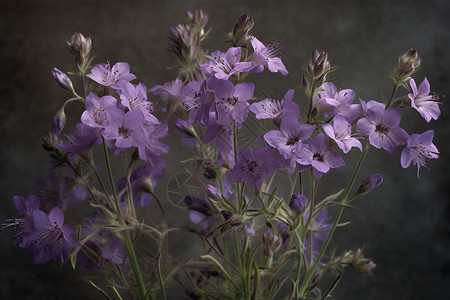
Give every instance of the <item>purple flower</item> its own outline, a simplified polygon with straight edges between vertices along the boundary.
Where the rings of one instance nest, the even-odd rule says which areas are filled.
[[[112,107],[106,111],[109,122],[102,134],[108,140],[115,140],[115,147],[122,148],[139,147],[144,145],[146,141],[146,137],[143,129],[144,121],[144,116],[141,110],[137,109],[126,112],[118,108]]]
[[[419,112],[422,117],[428,122],[432,119],[437,120],[440,114],[439,103],[435,102],[432,95],[430,95],[430,85],[426,77],[423,81],[417,90],[416,82],[412,78],[408,81],[413,91],[413,94],[407,94],[411,101],[411,105],[415,110]]]
[[[324,131],[329,137],[335,141],[338,146],[344,153],[348,153],[352,147],[358,147],[362,152],[362,146],[360,142],[356,138],[352,137],[352,131],[351,133],[352,125],[348,122],[346,118],[340,115],[336,115],[333,119],[333,126],[327,123],[322,125]]]
[[[325,82],[321,87],[323,89],[313,100],[313,106],[317,109],[319,113],[324,113],[327,118],[333,115],[340,114],[346,117],[347,119],[352,120],[356,119],[359,115],[361,110],[360,105],[356,104],[352,104],[355,96],[355,92],[350,89],[346,89],[339,91],[333,83],[329,82]]]
[[[231,178],[233,182],[247,182],[252,190],[258,191],[263,183],[263,180],[277,170],[279,165],[278,160],[275,150],[267,146],[264,146],[254,150],[249,147],[245,147],[239,150],[238,155],[237,163],[234,167],[231,173]]]
[[[270,72],[279,72],[285,76],[289,73],[278,55],[282,49],[279,42],[273,42],[267,46],[263,44],[254,36],[251,41],[252,46],[254,49],[254,53],[248,58],[248,62],[249,61],[255,62],[255,68],[252,70],[257,73],[264,71],[264,66],[267,66]]]
[[[280,130],[272,130],[266,133],[264,136],[265,141],[271,146],[279,151],[282,156],[286,159],[296,160],[297,156],[297,153],[302,146],[302,142],[308,139],[315,130],[315,125],[305,124],[299,124],[297,116],[291,115],[285,117],[282,121],[280,126]]]
[[[402,113],[399,109],[385,109],[378,105],[368,109],[366,117],[357,121],[357,131],[360,133],[369,137],[370,144],[379,149],[383,148],[392,154],[397,146],[405,144],[408,138],[408,135],[405,130],[399,127]]]
[[[260,102],[254,103],[250,106],[250,110],[254,113],[257,119],[275,119],[276,123],[280,124],[283,117],[287,114],[293,114],[299,117],[299,109],[298,105],[293,102],[294,90],[290,88],[286,93],[284,97],[281,101],[275,100],[277,99],[266,98]]]
[[[130,73],[130,68],[128,63],[124,62],[117,62],[111,69],[109,62],[105,64],[98,64],[94,66],[91,70],[91,74],[86,75],[99,84],[103,86],[108,86],[116,90],[121,89],[125,86],[125,84],[137,78],[135,75]]]
[[[130,83],[126,83],[126,84],[120,94],[121,104],[128,108],[130,110],[138,109],[142,111],[144,115],[145,121],[150,123],[157,124],[159,123],[158,119],[154,115],[150,114],[154,111],[153,104],[147,101],[147,89],[144,84],[140,83],[136,86]]]
[[[154,165],[154,159],[159,160],[160,156],[168,152],[170,147],[164,143],[160,142],[160,139],[166,137],[168,132],[168,127],[166,123],[162,122],[158,124],[146,124],[144,127],[145,136],[144,140],[144,144],[138,148],[140,158],[145,161],[153,162]]]
[[[189,218],[193,223],[197,224],[202,222],[201,229],[207,231],[211,226],[213,222],[213,218],[211,218],[214,212],[212,207],[208,200],[203,196],[202,198],[198,198],[190,196],[185,196],[184,201],[187,206],[189,210]]]
[[[32,257],[32,261],[34,264],[47,262],[47,261],[52,260],[59,262],[63,262],[67,260],[69,256],[69,246],[80,246],[73,239],[75,235],[75,231],[70,225],[64,225],[64,214],[59,208],[55,207],[50,212],[48,215],[41,211],[34,211],[32,215],[32,228],[29,229],[28,236],[29,241],[27,245],[27,249]]]
[[[212,89],[215,94],[216,122],[221,125],[226,125],[231,124],[233,120],[239,123],[243,123],[246,119],[248,115],[249,105],[247,102],[253,95],[254,91],[254,84],[250,82],[242,83],[235,86],[229,80],[222,80],[214,78],[210,78],[207,82],[208,87]]]
[[[94,144],[98,144],[101,143],[101,139],[99,135],[99,128],[91,127],[82,123],[78,123],[73,133],[66,136],[69,140],[68,142],[64,142],[60,144],[54,144],[57,148],[63,151],[80,154],[88,151],[92,148]]]
[[[434,130],[428,130],[421,134],[414,134],[410,135],[407,141],[407,145],[405,149],[403,149],[401,156],[401,164],[403,168],[407,168],[411,163],[411,162],[418,167],[417,172],[417,177],[420,178],[419,175],[420,167],[425,166],[426,168],[426,158],[433,159],[437,159],[439,156],[439,152],[435,145],[432,142],[434,135]]]
[[[91,92],[86,98],[86,111],[84,111],[81,117],[82,123],[91,127],[98,128],[104,128],[108,125],[108,121],[106,111],[108,108],[117,106],[118,102],[114,97],[110,96],[104,96],[99,98]]]
[[[5,220],[5,223],[1,224],[2,226],[0,230],[3,230],[4,228],[11,227],[15,230],[16,229],[21,229],[15,236],[14,245],[22,248],[26,247],[28,241],[26,232],[31,225],[31,217],[34,211],[39,210],[40,202],[37,196],[31,195],[26,198],[22,196],[14,196],[13,199],[17,211],[21,217],[19,218],[14,218]]]
[[[192,98],[190,105],[187,110],[189,112],[189,116],[188,121],[193,124],[197,121],[202,125],[206,126],[209,124],[211,108],[213,103],[214,103],[215,97],[214,93],[209,90],[207,84],[207,80],[205,80],[199,88],[198,92],[196,92]]]
[[[327,173],[331,168],[335,168],[340,167],[345,165],[343,158],[337,153],[330,151],[328,141],[326,137],[323,133],[321,133],[312,139],[303,143],[303,146],[300,150],[298,154],[297,162],[302,165],[310,165],[316,170],[321,173]]]
[[[41,203],[41,209],[45,211],[49,211],[55,207],[65,210],[67,206],[67,202],[65,200],[65,196],[68,192],[69,186],[63,183],[62,177],[58,173],[52,172],[48,174],[45,180],[39,179],[35,181],[34,187],[37,193],[37,195]]]
[[[213,75],[218,79],[223,79],[227,80],[231,76],[236,73],[249,71],[253,68],[254,64],[253,62],[240,62],[241,56],[241,47],[230,47],[226,53],[216,51],[212,53],[212,59],[208,61],[204,64],[200,64],[200,69],[207,74]]]

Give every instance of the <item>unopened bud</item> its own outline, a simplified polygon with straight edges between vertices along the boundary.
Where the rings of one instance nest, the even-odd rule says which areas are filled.
[[[61,108],[54,117],[52,123],[52,131],[56,136],[60,136],[64,127],[66,119],[66,114],[65,116],[64,108]]]
[[[360,186],[358,189],[357,194],[364,194],[374,189],[380,185],[383,181],[383,175],[380,173],[376,173],[378,174],[374,174],[366,178],[362,181]]]
[[[80,33],[76,33],[71,37],[71,41],[67,43],[67,47],[69,51],[75,58],[76,63],[81,67],[85,67],[86,62],[88,61],[91,53],[92,43],[91,39],[90,38],[86,38]]]
[[[70,79],[66,74],[55,67],[52,70],[52,75],[56,82],[63,88],[69,91],[73,91],[73,85]]]
[[[325,81],[325,77],[326,73],[330,70],[331,66],[329,61],[328,60],[328,54],[324,51],[319,52],[318,50],[314,50],[312,53],[310,61],[307,66],[307,69],[310,76],[317,81],[320,77],[320,79],[322,83]],[[321,84],[316,83],[317,86],[320,86]]]
[[[421,67],[421,59],[418,54],[417,50],[410,48],[406,53],[399,57],[398,62],[393,74],[392,73],[392,78],[396,84],[404,84],[410,77],[414,73]]]
[[[301,213],[303,212],[308,202],[308,200],[304,195],[300,194],[293,194],[290,201],[289,206],[291,209],[300,214]]]
[[[238,47],[246,47],[247,44],[251,41],[252,37],[249,33],[249,31],[253,28],[254,24],[254,23],[253,19],[248,16],[247,14],[242,14],[238,19],[232,30],[233,31],[228,34],[229,40],[229,41],[233,43],[233,46]]]
[[[376,267],[376,265],[371,259],[365,258],[360,248],[357,249],[357,250],[353,252],[353,260],[352,265],[355,270],[363,274],[368,276],[373,275],[372,271],[371,270]]]
[[[184,120],[180,119],[176,119],[174,122],[174,125],[177,130],[181,133],[191,137],[196,137],[197,135],[194,129],[192,124]]]

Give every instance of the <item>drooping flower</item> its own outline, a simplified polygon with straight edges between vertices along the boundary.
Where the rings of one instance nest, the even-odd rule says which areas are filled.
[[[241,72],[245,72],[249,71],[253,68],[254,64],[253,62],[240,62],[241,56],[241,47],[230,47],[225,54],[220,51],[216,51],[212,53],[212,59],[208,61],[204,64],[200,64],[200,69],[207,74],[213,75],[218,79],[223,79],[227,80],[231,75]]]
[[[282,156],[286,159],[296,160],[298,150],[302,147],[302,141],[307,140],[315,130],[315,125],[305,124],[300,124],[298,121],[298,117],[293,115],[284,117],[282,121],[280,126],[280,130],[272,130],[266,133],[264,136],[265,141],[271,146],[279,151]]]
[[[262,184],[264,179],[273,173],[279,166],[278,160],[279,156],[275,150],[267,146],[264,146],[254,150],[249,147],[245,147],[239,150],[238,155],[237,163],[234,167],[231,173],[231,180],[234,182],[246,182],[254,191],[258,191]]]
[[[438,102],[435,102],[432,95],[430,95],[430,85],[426,77],[423,81],[417,90],[416,82],[412,78],[408,81],[412,89],[413,93],[407,94],[411,101],[411,105],[415,110],[419,112],[422,117],[428,122],[432,119],[437,120],[440,114],[440,111]]]
[[[366,117],[357,121],[357,131],[360,133],[369,137],[370,144],[376,148],[380,149],[384,149],[388,151],[388,153],[393,154],[397,146],[405,144],[408,138],[408,135],[405,130],[399,127],[402,113],[399,109],[385,109],[377,104],[367,110]]]
[[[254,103],[250,106],[250,110],[254,113],[257,119],[274,119],[275,123],[279,125],[286,114],[293,114],[299,117],[299,109],[298,105],[293,102],[294,90],[290,88],[286,93],[284,97],[281,101],[271,98],[266,98],[260,102]]]
[[[401,164],[403,168],[407,168],[410,164],[417,165],[417,177],[420,178],[419,174],[420,168],[422,166],[426,167],[426,158],[431,159],[437,159],[439,156],[439,152],[436,146],[432,142],[434,135],[434,130],[428,130],[421,134],[413,134],[409,136],[406,147],[402,152],[401,157]]]
[[[80,246],[73,239],[75,236],[75,231],[70,225],[64,225],[64,214],[59,208],[55,207],[50,212],[48,215],[40,210],[32,212],[32,228],[29,229],[28,236],[29,241],[27,245],[27,249],[32,257],[32,261],[34,264],[47,262],[47,261],[52,260],[59,262],[63,262],[67,260],[69,256],[69,246]]]
[[[212,217],[214,211],[211,205],[204,195],[202,198],[193,197],[188,195],[184,199],[184,201],[187,206],[189,210],[189,218],[193,223],[197,224],[201,222],[202,223],[201,228],[202,230],[207,231],[211,226],[214,220]]]
[[[254,52],[249,56],[248,61],[255,62],[255,68],[252,70],[257,73],[264,71],[264,66],[267,66],[270,72],[279,72],[285,76],[289,73],[280,58],[279,55],[281,48],[279,42],[273,42],[267,46],[262,43],[254,36],[251,40],[252,47],[254,48]]]
[[[68,142],[59,143],[55,145],[58,149],[72,153],[76,153],[77,154],[89,151],[93,146],[95,144],[101,143],[101,138],[99,134],[99,128],[89,126],[82,123],[78,123],[75,128],[73,134],[68,134],[66,137],[68,138]]]
[[[95,65],[91,70],[91,73],[86,76],[103,86],[108,86],[114,89],[119,90],[123,88],[125,84],[137,78],[135,75],[130,73],[130,67],[128,63],[124,62],[117,62],[111,69],[109,62]]]
[[[142,147],[146,142],[146,137],[143,129],[144,121],[144,116],[141,110],[137,109],[131,110],[126,113],[121,109],[115,107],[111,107],[106,112],[109,123],[102,133],[106,140],[115,140],[115,146],[119,148]]]
[[[321,133],[312,139],[304,142],[301,148],[298,153],[297,160],[299,164],[307,166],[310,165],[317,171],[321,173],[326,173],[332,168],[336,168],[346,165],[341,155],[330,150],[328,141],[326,137],[323,133]]]
[[[352,133],[351,131],[352,127],[346,118],[340,115],[336,115],[333,119],[333,125],[326,123],[322,125],[324,131],[329,137],[335,141],[338,146],[344,153],[348,153],[352,147],[358,147],[362,152],[362,146],[360,142],[356,138],[352,137]]]
[[[84,111],[81,117],[82,123],[91,127],[96,128],[104,128],[108,125],[108,121],[107,117],[106,110],[111,107],[115,107],[118,103],[118,102],[114,97],[110,96],[104,96],[100,98],[91,93],[86,96],[86,101],[85,103],[86,107],[86,111]]]
[[[140,83],[136,86],[130,83],[126,83],[126,84],[121,92],[120,96],[121,100],[121,104],[128,108],[130,110],[138,109],[142,111],[144,116],[145,121],[150,123],[157,124],[160,122],[158,120],[152,113],[154,110],[153,104],[147,100],[147,89],[144,84]]]

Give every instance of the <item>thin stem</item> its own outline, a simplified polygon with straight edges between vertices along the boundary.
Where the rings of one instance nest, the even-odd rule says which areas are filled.
[[[134,249],[133,243],[128,230],[126,228],[126,224],[123,217],[119,204],[117,194],[115,187],[114,180],[112,174],[112,170],[109,158],[108,151],[105,139],[102,136],[104,153],[107,166],[108,174],[112,190],[113,190],[114,200],[116,208],[117,216],[121,225],[123,228],[123,235],[125,247],[133,269],[139,289],[141,297],[141,299],[145,300],[147,295],[145,286],[136,256]]]
[[[315,270],[329,244],[339,222],[343,212],[344,207],[340,205],[337,215],[331,228],[328,237],[323,245],[321,250],[316,259],[314,264],[307,274],[307,275],[299,291],[298,296],[303,297],[307,295],[304,295],[308,285],[315,273]],[[346,204],[348,196],[356,178],[359,171],[366,156],[370,145],[368,140],[364,149],[361,155],[360,159],[356,168],[354,171],[349,183],[346,188],[341,203]]]
[[[393,99],[397,89],[399,85],[398,84],[394,84],[394,87],[391,94],[390,98],[386,107],[387,108],[389,108]]]

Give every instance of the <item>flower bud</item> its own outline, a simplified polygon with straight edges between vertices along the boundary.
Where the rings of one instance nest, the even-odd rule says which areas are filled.
[[[254,24],[254,23],[253,19],[248,16],[247,14],[242,14],[238,19],[236,23],[233,28],[232,32],[228,33],[229,41],[232,42],[234,47],[246,47],[249,42],[250,42],[253,36],[249,35],[249,31],[253,28]]]
[[[61,108],[54,117],[53,119],[52,126],[52,131],[56,136],[60,136],[64,127],[66,119],[66,114],[65,116],[64,108]]]
[[[300,194],[293,194],[290,201],[289,206],[291,209],[300,214],[301,213],[303,212],[308,202],[308,200],[304,195]]]
[[[91,39],[90,38],[86,38],[80,33],[76,33],[71,37],[71,41],[67,43],[67,47],[69,51],[75,58],[76,63],[82,68],[85,67],[85,66],[89,59],[91,53],[92,43]]]
[[[406,53],[399,57],[397,65],[391,77],[396,84],[404,84],[408,80],[409,80],[411,75],[417,71],[421,66],[421,59],[418,54],[417,50],[410,48]]]
[[[362,181],[360,186],[358,189],[357,194],[364,194],[374,189],[380,185],[383,181],[383,175],[380,173],[376,173],[378,174],[374,174],[366,178]]]
[[[73,85],[70,79],[66,74],[55,67],[52,70],[52,75],[56,82],[63,88],[69,91],[73,91]]]
[[[174,125],[177,130],[181,133],[186,135],[190,137],[196,137],[197,135],[191,123],[181,119],[177,119],[174,121]]]
[[[320,78],[322,78],[322,83],[325,81],[325,77],[326,73],[330,70],[331,66],[329,61],[328,60],[328,55],[325,51],[319,52],[318,50],[314,50],[312,53],[310,61],[307,66],[308,73],[309,73],[312,78],[316,80]],[[320,86],[321,84],[317,84],[315,85]]]

